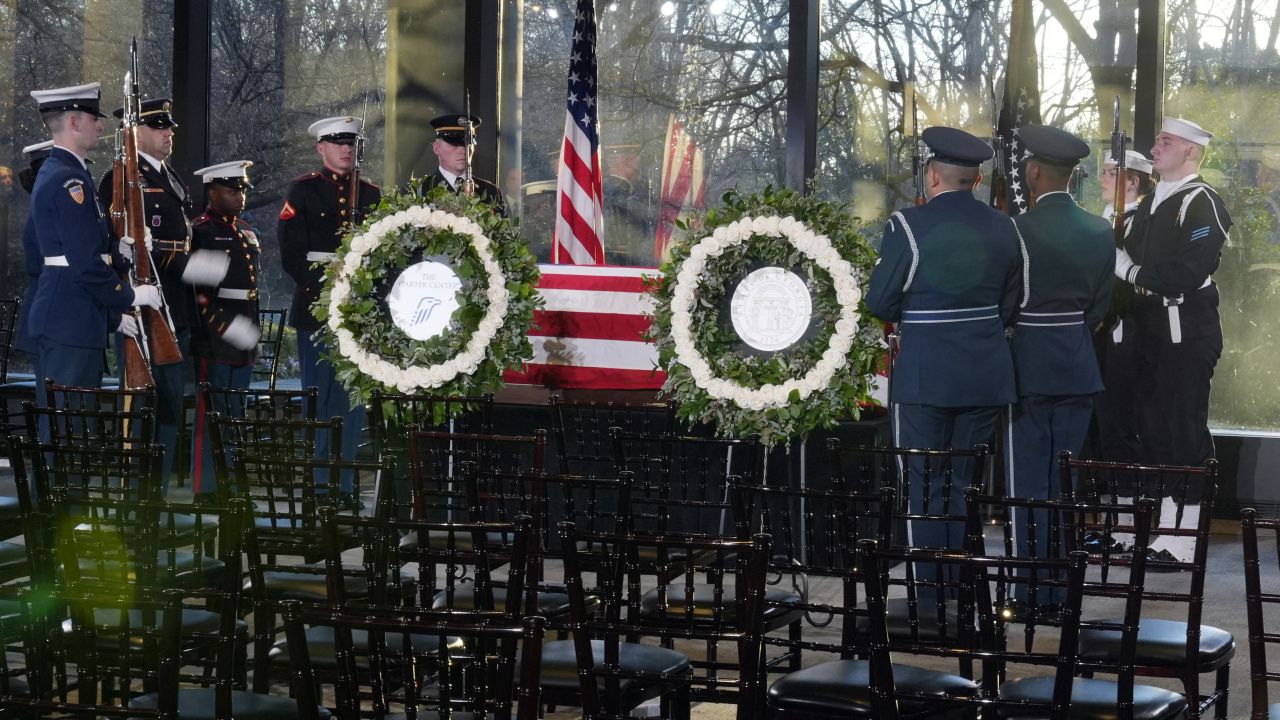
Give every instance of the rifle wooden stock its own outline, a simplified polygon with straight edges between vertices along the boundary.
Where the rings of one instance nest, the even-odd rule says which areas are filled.
[[[1117,163],[1115,181],[1115,189],[1113,201],[1114,214],[1113,221],[1114,243],[1116,248],[1123,248],[1125,244],[1125,224],[1127,192],[1127,170]]]
[[[142,342],[139,338],[126,338],[124,345],[124,382],[126,390],[150,386],[155,384],[147,358],[143,355]]]

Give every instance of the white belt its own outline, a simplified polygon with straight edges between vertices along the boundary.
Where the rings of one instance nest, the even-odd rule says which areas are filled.
[[[247,289],[240,289],[220,288],[217,293],[217,297],[222,299],[245,300],[249,300],[252,291]]]
[[[1084,311],[1052,312],[1024,312],[1020,315],[1028,320],[1018,320],[1017,325],[1021,326],[1042,327],[1057,327],[1076,326],[1084,324]]]
[[[63,254],[58,256],[48,256],[44,257],[44,265],[52,267],[69,267],[69,263],[68,258]],[[110,254],[99,254],[99,256],[106,265],[111,265],[112,259]]]
[[[306,260],[310,262],[331,261],[337,258],[337,252],[327,252],[309,251],[306,255]]]

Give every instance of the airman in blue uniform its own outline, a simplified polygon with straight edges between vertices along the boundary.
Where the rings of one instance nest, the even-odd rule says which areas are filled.
[[[1006,420],[1006,493],[1013,497],[1044,499],[1058,497],[1057,457],[1064,450],[1079,455],[1088,432],[1094,396],[1104,388],[1091,335],[1104,321],[1113,290],[1114,246],[1111,226],[1104,220],[1081,209],[1067,190],[1074,168],[1091,152],[1085,141],[1057,128],[1032,124],[1019,128],[1020,137],[1031,156],[1027,159],[1025,177],[1034,207],[1014,219],[1028,251],[1029,296],[1016,324],[1012,341],[1019,395]],[[1021,508],[1014,513],[1014,533],[1021,555],[1045,557],[1049,549],[1047,520],[1035,524],[1041,531],[1032,550]],[[1062,593],[1046,588],[1038,589],[1039,602],[1060,602]],[[1015,598],[1025,600],[1026,586],[1016,587]]]
[[[133,288],[121,278],[127,266],[110,239],[107,215],[101,205],[85,161],[102,131],[99,84],[94,84],[32,92],[55,143],[38,176],[32,192],[32,218],[43,266],[28,318],[30,335],[39,342],[39,366],[43,375],[62,385],[93,387],[100,385],[109,330],[138,334],[135,318],[127,311],[134,306],[160,306],[160,290],[148,284]]]
[[[971,191],[980,178],[979,165],[993,155],[991,148],[974,136],[952,128],[934,127],[923,132],[923,139],[932,152],[927,169],[927,204],[894,212],[886,225],[878,263],[872,274],[866,300],[871,311],[882,320],[897,324],[900,343],[890,388],[895,445],[908,448],[965,449],[991,441],[1002,409],[1016,400],[1014,369],[1006,331],[1015,321],[1025,294],[1024,249],[1012,219],[976,199]],[[970,464],[961,462],[952,467],[955,481],[947,498],[939,479],[931,483],[928,498],[923,497],[923,465],[911,467],[909,503],[913,512],[941,512],[947,500],[951,512],[961,512],[964,488],[972,481]],[[921,522],[909,530],[910,543],[919,547],[962,548],[963,527]]]

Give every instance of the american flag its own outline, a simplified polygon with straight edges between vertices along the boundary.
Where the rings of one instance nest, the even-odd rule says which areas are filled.
[[[596,22],[593,0],[578,0],[576,12],[568,74],[565,126],[557,186],[557,214],[553,244],[553,261],[557,264],[604,264],[603,242],[604,230],[602,207],[602,175],[599,148],[599,128],[597,103]]]
[[[1030,0],[1014,0],[1012,7],[1011,29],[1008,47],[1009,53],[1004,94],[995,141],[1007,151],[996,155],[1004,162],[1004,168],[996,168],[996,174],[1004,173],[1007,184],[1007,209],[1010,215],[1025,213],[1029,206],[1029,193],[1025,183],[1023,159],[1026,150],[1018,135],[1018,128],[1028,123],[1041,123],[1040,96],[1038,86],[1034,28]]]

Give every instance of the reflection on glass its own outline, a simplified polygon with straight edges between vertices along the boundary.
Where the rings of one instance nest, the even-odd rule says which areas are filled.
[[[600,36],[598,42],[606,259],[609,264],[654,266],[660,260],[659,234],[674,231],[674,220],[730,188],[754,189],[782,182],[784,159],[787,10],[783,0],[673,0],[661,4],[646,0],[597,2]],[[563,130],[568,55],[574,19],[574,2],[554,0],[525,6],[523,95],[522,229],[532,248],[544,258],[549,254],[551,225],[541,218],[547,204],[554,215],[554,186]]]

